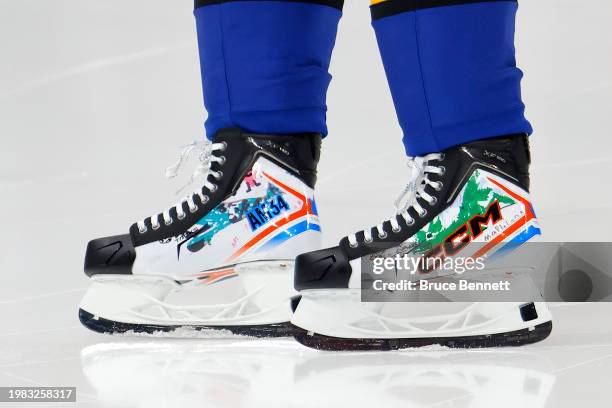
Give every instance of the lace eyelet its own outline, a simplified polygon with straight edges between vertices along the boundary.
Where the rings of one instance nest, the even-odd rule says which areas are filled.
[[[204,204],[208,202],[209,201],[209,197],[208,196],[204,196],[202,200],[201,198],[201,202]]]
[[[219,180],[223,177],[223,172],[221,171],[219,171],[215,176],[216,179]]]
[[[145,228],[143,229],[138,228],[140,234],[143,234],[147,232],[148,230],[148,229],[145,225]]]
[[[437,191],[441,191],[442,187],[443,187],[443,183],[441,182],[437,182],[437,183],[433,188]]]
[[[172,224],[173,222],[173,220],[171,219],[168,221],[165,220],[164,223],[167,227],[168,226]]]
[[[438,202],[438,201],[437,197],[431,197],[433,198],[429,203],[430,206],[435,206]]]
[[[158,230],[160,228],[160,224],[154,225],[152,223],[152,229],[154,230]]]
[[[426,209],[424,209],[423,212],[418,213],[418,215],[420,218],[424,218],[427,214],[428,213]]]
[[[401,232],[402,230],[400,226],[398,226],[397,230],[396,228],[392,228],[392,232],[397,233]]]
[[[219,150],[224,151],[227,149],[227,145],[228,146],[226,141],[223,141],[222,143],[223,145],[221,149]]]
[[[185,219],[186,215],[185,213],[180,213],[182,214],[178,214],[177,217],[180,221],[181,220]]]
[[[437,173],[441,176],[445,174],[446,172],[446,167],[444,166],[439,166],[438,169],[440,169],[440,173]]]
[[[409,220],[411,221],[406,221],[407,226],[411,226],[415,224],[415,220],[413,219]]]
[[[189,208],[190,213],[192,213],[192,214],[197,212],[200,209],[198,208],[200,207],[196,206],[193,208]]]
[[[356,248],[358,247],[358,243],[356,243],[354,244],[349,242],[349,247],[352,248]]]
[[[388,235],[386,232],[382,234],[378,234],[379,239],[385,239],[389,236]]]
[[[442,161],[445,160],[446,155],[444,154],[446,153],[440,153],[440,159],[438,160]]]
[[[221,159],[218,163],[222,166],[226,161],[226,157],[224,156],[220,156],[220,160]]]
[[[217,191],[218,187],[218,186],[214,184],[213,183],[212,188],[208,189],[213,193]]]

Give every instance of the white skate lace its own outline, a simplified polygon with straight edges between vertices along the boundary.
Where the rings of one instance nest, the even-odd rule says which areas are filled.
[[[384,229],[384,223],[388,221],[391,225],[393,233],[399,233],[402,228],[398,221],[398,215],[403,218],[407,226],[413,225],[415,221],[409,213],[409,209],[413,208],[421,218],[427,216],[427,210],[419,203],[418,198],[423,200],[433,207],[437,202],[437,198],[431,195],[425,191],[426,186],[430,186],[438,191],[443,187],[442,182],[431,181],[427,176],[429,174],[435,174],[442,175],[446,172],[444,166],[433,166],[429,163],[435,160],[440,161],[444,159],[444,153],[433,153],[425,156],[409,158],[408,165],[410,171],[408,184],[394,203],[396,214],[389,219],[382,222],[375,227],[381,240],[387,238],[387,233]],[[364,242],[369,243],[373,242],[372,233],[372,227],[359,232],[364,232]],[[357,233],[348,236],[349,245],[354,248],[358,246]]]
[[[190,212],[195,213],[199,209],[194,200],[197,195],[200,199],[201,203],[205,203],[209,200],[208,196],[204,193],[204,187],[211,192],[216,192],[217,185],[208,180],[208,176],[211,175],[218,180],[224,175],[221,171],[216,172],[211,170],[211,163],[216,162],[222,164],[225,162],[225,157],[213,155],[213,151],[221,151],[225,150],[227,146],[226,142],[218,143],[213,143],[207,140],[205,141],[195,141],[183,147],[182,151],[177,162],[173,165],[165,169],[165,178],[173,178],[177,176],[181,167],[195,151],[198,155],[199,163],[188,182],[184,187],[177,191],[177,195],[200,178],[204,179],[203,187],[198,189],[186,196],[173,206],[161,214],[164,224],[168,225],[172,224],[173,220],[170,213],[171,209],[175,207],[177,219],[181,220],[185,218],[186,214],[183,209],[183,204],[187,203]],[[152,229],[157,230],[160,226],[159,213],[136,222],[140,233],[145,233],[147,230],[146,220],[150,218]]]

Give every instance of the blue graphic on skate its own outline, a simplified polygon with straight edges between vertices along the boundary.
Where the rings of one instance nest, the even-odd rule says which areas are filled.
[[[283,198],[281,194],[280,194],[270,199],[264,201],[247,212],[247,217],[251,230],[255,231],[263,226],[283,212],[288,211],[290,208],[287,202]]]
[[[256,252],[265,252],[302,233],[308,231],[316,231],[320,232],[321,228],[319,224],[314,223],[308,220],[305,220],[281,232],[272,238],[260,248]]]
[[[248,213],[258,207],[263,203],[281,196],[282,201],[286,203],[282,197],[281,190],[273,184],[269,184],[265,196],[261,197],[247,198],[231,202],[222,202],[196,223],[199,225],[208,227],[203,233],[199,234],[188,242],[187,249],[191,252],[196,252],[200,250],[205,246],[211,244],[213,237],[228,226],[241,221],[246,218]]]

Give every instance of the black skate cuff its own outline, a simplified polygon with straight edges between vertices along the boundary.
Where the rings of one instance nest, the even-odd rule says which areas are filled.
[[[344,0],[270,0],[274,1],[290,3],[306,3],[319,5],[331,7],[342,11],[344,2]],[[243,2],[246,1],[259,1],[257,0],[195,0],[194,8],[196,9],[201,7],[239,1]]]
[[[498,2],[502,1],[507,2],[517,2],[517,0],[386,0],[372,4],[370,7],[372,20],[376,20],[382,18],[406,12],[416,11],[422,9],[450,6],[454,6],[468,4],[477,3]]]

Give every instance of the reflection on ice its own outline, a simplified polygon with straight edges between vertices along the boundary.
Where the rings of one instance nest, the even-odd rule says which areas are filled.
[[[382,353],[324,353],[303,348],[290,339],[275,340],[209,341],[176,341],[103,343],[87,347],[81,353],[84,374],[97,392],[100,402],[114,406],[139,407],[294,407],[343,407],[349,398],[353,407],[418,407],[427,406],[479,408],[527,406],[531,408],[544,407],[556,379],[549,371],[547,359],[537,354],[519,350],[452,350],[439,347]]]

